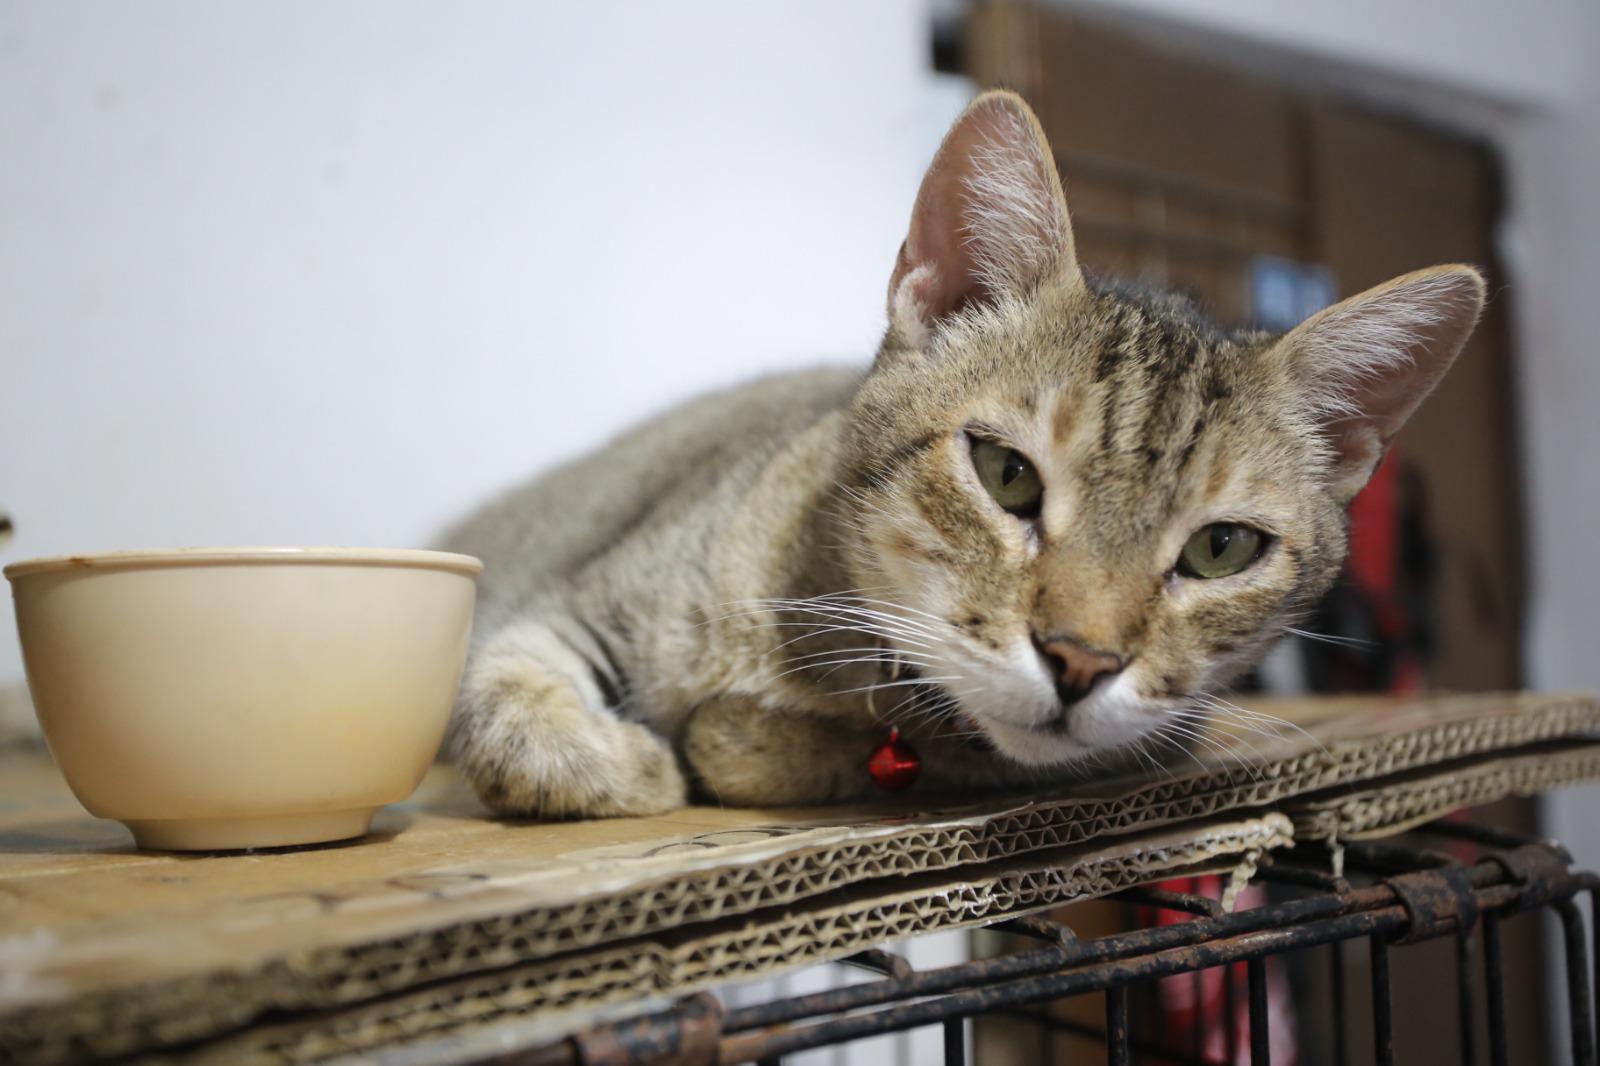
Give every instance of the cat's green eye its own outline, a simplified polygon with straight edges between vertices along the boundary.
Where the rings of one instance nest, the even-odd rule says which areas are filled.
[[[1239,573],[1258,559],[1267,543],[1267,537],[1259,531],[1237,523],[1219,522],[1203,527],[1192,535],[1181,550],[1177,570],[1187,577],[1206,579],[1227,577]]]
[[[1018,451],[992,441],[974,437],[972,441],[972,461],[981,483],[998,505],[1015,516],[1031,518],[1039,514],[1043,492],[1042,480],[1033,464]]]

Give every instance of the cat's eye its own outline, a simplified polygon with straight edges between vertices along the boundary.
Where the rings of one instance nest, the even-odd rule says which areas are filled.
[[[1042,480],[1033,464],[1018,451],[993,441],[972,437],[972,461],[981,483],[997,504],[1007,511],[1020,517],[1031,518],[1039,514],[1043,492]]]
[[[1195,532],[1185,544],[1180,554],[1177,569],[1184,576],[1203,579],[1223,578],[1240,572],[1258,560],[1268,541],[1267,536],[1250,527],[1236,523],[1221,522],[1208,525]]]

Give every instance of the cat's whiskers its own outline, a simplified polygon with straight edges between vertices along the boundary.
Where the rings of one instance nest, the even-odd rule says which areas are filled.
[[[778,645],[774,650],[779,650],[813,637],[836,633],[857,633],[880,641],[892,639],[904,644],[913,644],[920,648],[932,647],[929,643],[895,634],[859,623],[839,624],[818,622],[790,621],[786,622],[765,622],[752,624],[750,629],[804,629],[803,633]]]
[[[1230,727],[1234,727],[1248,734],[1272,740],[1282,740],[1282,734],[1272,727],[1271,723],[1253,721],[1248,718],[1234,715],[1229,709],[1211,704],[1201,703],[1188,710],[1192,718],[1202,719],[1217,729],[1226,731],[1225,735],[1234,736],[1235,734]]]
[[[1265,779],[1264,767],[1267,761],[1259,750],[1247,740],[1228,730],[1214,720],[1191,719],[1190,724],[1202,735],[1195,738],[1208,743],[1225,760],[1230,759],[1254,781],[1259,783]]]
[[[773,613],[811,614],[842,624],[861,622],[874,625],[910,639],[924,639],[936,636],[936,632],[924,623],[882,610],[853,603],[830,601],[819,597],[806,600],[783,600],[747,601],[751,610],[732,614],[723,617],[732,618],[750,614]]]
[[[1132,742],[1123,746],[1125,750],[1129,750],[1141,761],[1141,765],[1148,763],[1155,775],[1159,776],[1164,769],[1159,761],[1152,756],[1146,748],[1147,737],[1138,737]]]
[[[830,611],[842,614],[889,621],[898,626],[914,631],[931,635],[937,632],[926,623],[914,618],[910,618],[898,612],[912,609],[884,601],[863,597],[852,597],[849,602],[829,601],[823,604],[821,608],[804,608],[822,613]],[[883,610],[870,604],[890,607],[894,610]]]
[[[1340,635],[1319,633],[1285,625],[1282,631],[1304,639],[1356,651],[1366,652],[1370,653],[1382,647],[1382,642]]]
[[[1288,729],[1314,744],[1319,751],[1326,753],[1327,749],[1322,740],[1298,723],[1254,709],[1243,707],[1213,694],[1199,693],[1192,698],[1201,699],[1210,709],[1232,717],[1242,723],[1248,722],[1272,729],[1274,738],[1282,739],[1283,734],[1277,731],[1279,727]]]
[[[816,615],[829,620],[841,622],[857,619],[871,620],[904,630],[910,634],[925,633],[927,628],[920,623],[884,612],[866,608],[832,605],[812,606],[807,603],[785,604],[778,601],[751,606],[745,610],[723,614],[707,621],[727,621],[741,618],[758,617],[763,615],[788,613]]]
[[[1161,744],[1165,750],[1181,754],[1194,763],[1196,767],[1203,770],[1207,765],[1185,745],[1178,741],[1175,734],[1168,732],[1164,725],[1153,731],[1150,735],[1154,743]],[[1172,770],[1174,777],[1177,770]]]
[[[1169,713],[1173,716],[1159,728],[1171,734],[1190,738],[1212,750],[1222,759],[1233,759],[1238,767],[1258,782],[1264,779],[1263,772],[1259,763],[1248,760],[1237,749],[1220,741],[1215,734],[1201,727],[1216,727],[1215,721],[1197,709],[1174,708]],[[1224,732],[1223,735],[1235,739],[1231,734]],[[1222,768],[1227,769],[1225,760]]]
[[[1276,735],[1250,724],[1229,719],[1227,715],[1216,708],[1199,706],[1172,709],[1170,713],[1181,720],[1200,723],[1210,729],[1213,736],[1230,740],[1246,746],[1259,758],[1261,754],[1259,750],[1254,748],[1245,737],[1234,731],[1233,726],[1238,726],[1247,734],[1276,739]]]
[[[888,689],[922,685],[948,681],[958,681],[963,679],[958,675],[947,675],[936,677],[920,677],[896,680],[842,690],[838,690],[835,694],[840,695],[845,695],[880,691]]]
[[[817,623],[795,622],[785,623],[765,623],[751,628],[805,628],[807,631],[777,645],[773,650],[781,651],[804,640],[837,633],[857,633],[882,643],[887,642],[891,635],[878,630],[856,625],[825,625]],[[901,644],[913,644],[919,649],[926,649],[934,646],[925,642],[903,638],[895,638]],[[922,651],[908,651],[907,654],[929,654]]]
[[[890,523],[898,525],[903,521],[900,517],[892,514],[886,509],[869,498],[862,492],[836,479],[833,484],[843,495],[868,512],[874,513]],[[888,487],[884,483],[875,481],[873,486],[884,492]]]
[[[798,655],[783,656],[790,667],[775,675],[773,680],[804,672],[814,672],[821,682],[849,666],[876,665],[888,667],[889,680],[831,692],[839,696],[867,693],[869,710],[875,719],[892,724],[932,724],[950,716],[956,708],[937,683],[963,680],[961,675],[950,671],[947,660],[934,652],[941,635],[935,625],[947,629],[950,623],[928,612],[861,593],[878,592],[880,588],[862,588],[804,598],[781,597],[734,601],[719,605],[724,612],[705,621],[763,619],[749,623],[752,629],[800,628],[803,632],[776,645],[777,653],[811,638],[857,632],[872,641],[871,645],[829,649]],[[914,689],[910,697],[880,712],[869,696],[885,689]],[[901,679],[899,667],[916,666],[926,675]],[[767,620],[767,616],[786,614],[803,616],[800,620]]]
[[[861,656],[848,658],[824,660],[797,665],[774,675],[774,680],[808,671],[819,671],[819,679],[826,679],[839,670],[854,664],[868,664],[899,665],[899,660],[890,657],[878,656]]]
[[[881,643],[851,648],[833,649],[801,655],[792,655],[784,656],[785,661],[794,663],[825,658],[832,655],[863,654],[875,654],[885,662],[894,662],[904,658],[919,658],[933,660],[938,658],[930,654],[918,652],[899,652],[886,648]]]
[[[1234,772],[1229,763],[1229,759],[1249,773],[1251,768],[1240,759],[1237,753],[1217,743],[1207,736],[1174,723],[1168,723],[1157,731],[1164,737],[1175,742],[1176,746],[1190,756],[1198,767],[1209,772],[1220,770],[1230,773]],[[1182,743],[1183,738],[1202,746],[1203,751],[1213,752],[1212,760],[1203,759]]]
[[[720,610],[725,613],[707,616],[698,626],[704,626],[719,621],[772,611],[774,604],[800,604],[825,603],[853,596],[858,593],[888,591],[887,586],[865,586],[804,598],[779,598],[773,599],[761,598],[730,600],[711,605],[711,609]]]

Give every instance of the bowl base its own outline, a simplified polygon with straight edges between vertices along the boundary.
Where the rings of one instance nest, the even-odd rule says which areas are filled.
[[[365,807],[356,809],[280,816],[202,819],[124,820],[140,848],[149,850],[194,851],[230,850],[321,843],[358,837],[367,833],[377,807]]]

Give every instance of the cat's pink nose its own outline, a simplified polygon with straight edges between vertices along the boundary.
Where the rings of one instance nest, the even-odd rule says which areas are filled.
[[[1126,665],[1118,655],[1091,648],[1070,638],[1055,638],[1039,643],[1040,650],[1055,671],[1057,678],[1057,690],[1064,704],[1070,704],[1086,696],[1098,680],[1119,673]]]

